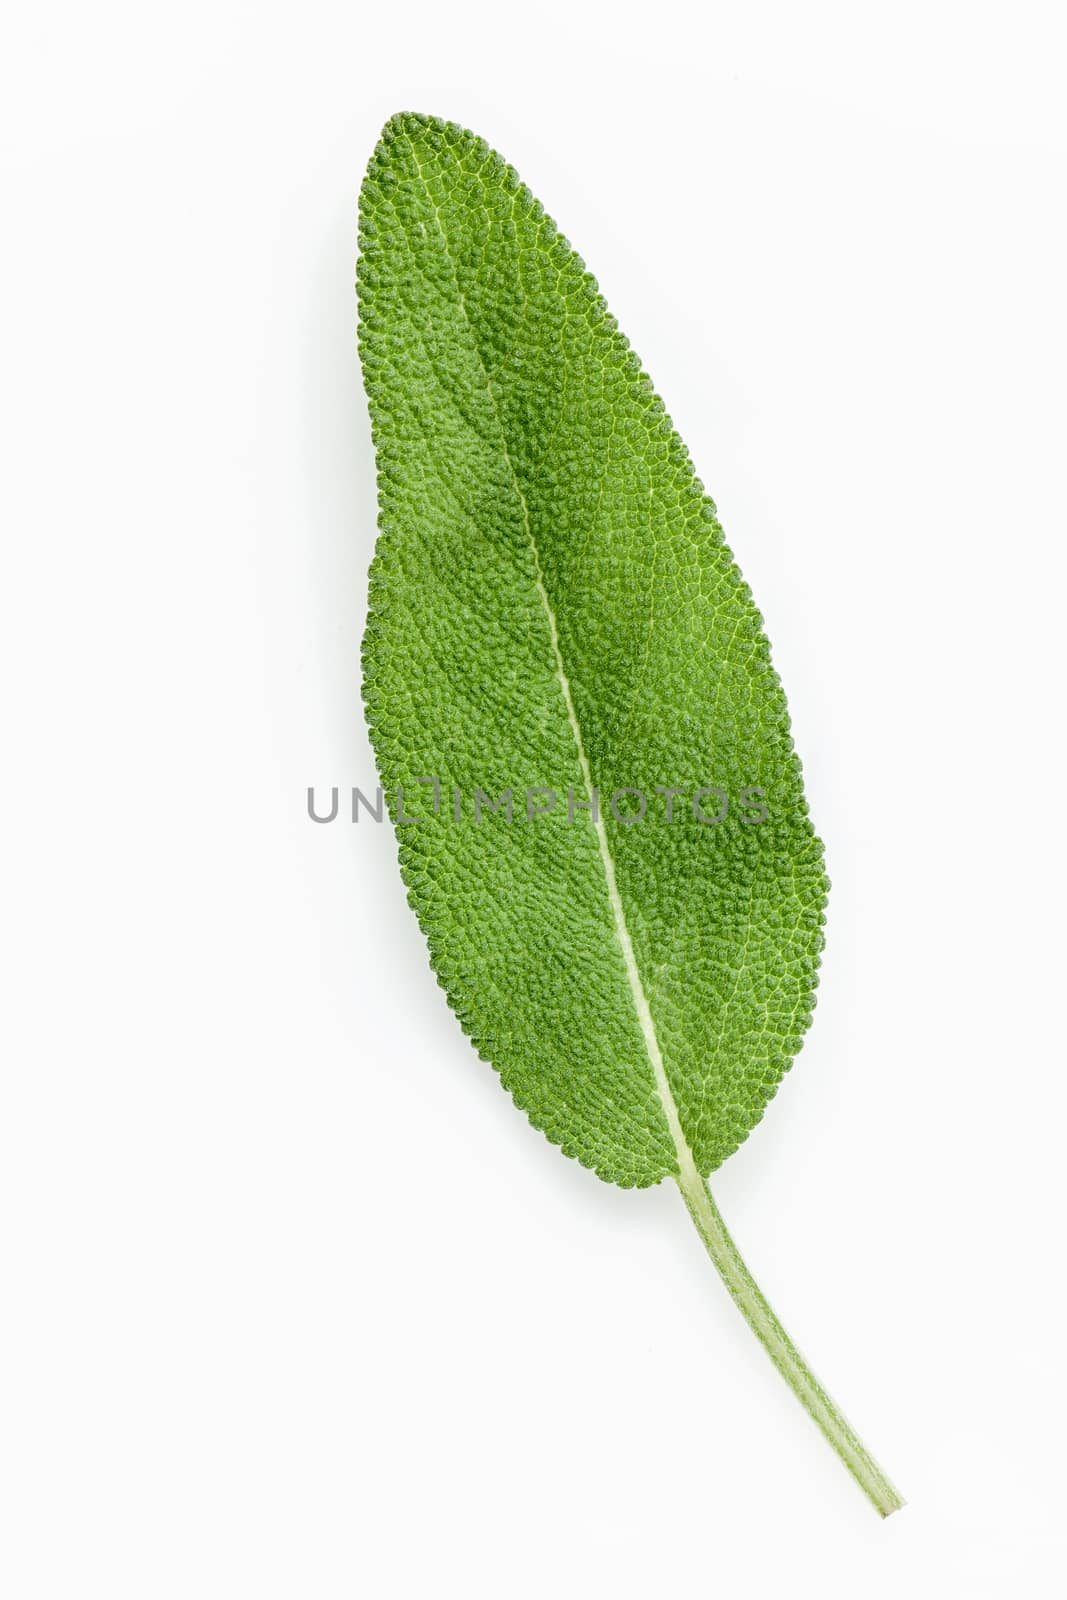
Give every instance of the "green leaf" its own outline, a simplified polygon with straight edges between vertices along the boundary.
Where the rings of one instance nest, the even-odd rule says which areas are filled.
[[[364,692],[374,750],[399,837],[401,868],[438,977],[465,1030],[530,1120],[569,1155],[625,1187],[675,1178],[739,1305],[747,1290],[729,1280],[727,1237],[702,1181],[754,1128],[797,1050],[812,1013],[827,890],[822,850],[809,819],[783,695],[758,613],[686,450],[582,262],[511,168],[476,136],[433,118],[401,114],[390,121],[369,166],[361,197],[360,346],[377,453],[381,515],[364,649]]]

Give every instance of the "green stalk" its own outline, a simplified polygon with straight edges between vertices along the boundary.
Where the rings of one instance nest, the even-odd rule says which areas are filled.
[[[748,1270],[702,1177],[692,1162],[683,1162],[677,1181],[691,1217],[729,1293],[773,1363],[882,1517],[888,1516],[905,1502],[801,1355]]]

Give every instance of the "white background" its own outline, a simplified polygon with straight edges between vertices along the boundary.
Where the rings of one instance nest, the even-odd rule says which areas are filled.
[[[2,294],[3,1059],[0,1116],[0,1589],[9,1598],[504,1596],[1060,1596],[1064,1591],[1063,629],[1067,391],[1064,45],[1055,5],[450,5],[68,3],[9,14],[2,43]],[[834,883],[821,999],[810,1040],[764,1123],[716,1180],[724,1215],[783,1318],[910,1501],[881,1525],[739,1322],[670,1188],[635,1194],[606,1188],[535,1135],[467,1046],[430,975],[385,829],[309,823],[305,787],[374,783],[356,670],[376,501],[354,336],[355,197],[380,124],[396,109],[432,111],[474,127],[507,155],[586,257],[689,444],[768,622]]]

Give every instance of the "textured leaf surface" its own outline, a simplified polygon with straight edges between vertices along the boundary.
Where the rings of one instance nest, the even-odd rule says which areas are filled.
[[[364,649],[365,697],[374,748],[395,821],[398,788],[421,823],[398,825],[402,870],[438,976],[463,1026],[533,1123],[570,1154],[618,1184],[648,1184],[676,1171],[686,1147],[703,1175],[725,1160],[761,1117],[810,1022],[827,888],[820,845],[809,823],[783,695],[756,609],[680,438],[579,258],[512,170],[478,137],[432,118],[404,114],[391,120],[371,161],[361,197],[360,346],[377,450],[381,515]],[[693,816],[693,792],[714,784],[730,797],[726,820],[711,826]],[[642,822],[617,821],[608,802],[622,788],[642,790],[650,804]],[[527,787],[551,788],[560,798],[553,814],[526,819]],[[511,788],[515,811],[471,815],[476,786],[493,798]],[[738,799],[752,785],[766,790],[767,821],[755,824]],[[580,809],[567,821],[567,791],[584,800],[599,790],[600,819]],[[441,810],[433,814],[426,776],[441,779]],[[658,789],[677,788],[671,822]],[[462,793],[462,821],[452,815],[452,790]]]

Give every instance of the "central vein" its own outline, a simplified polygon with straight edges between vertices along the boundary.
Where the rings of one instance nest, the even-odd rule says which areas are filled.
[[[617,937],[655,1083],[675,1149],[681,1174],[695,1171],[695,1162],[682,1128],[677,1106],[669,1082],[654,1022],[637,963],[634,948],[617,882],[614,863],[604,821],[596,804],[591,813]],[[556,620],[544,582],[538,549],[530,525],[527,507],[504,444],[504,451],[520,502],[535,566],[537,587],[548,623],[556,670],[578,756],[583,781],[590,801],[594,800],[594,783],[560,648]]]
[[[652,1014],[643,985],[618,886],[606,828],[598,806],[593,805],[591,813],[617,937],[654,1082],[675,1150],[681,1179],[703,1183],[681,1124],[678,1108],[670,1086]],[[593,801],[595,787],[560,648],[556,618],[544,581],[543,570],[524,494],[510,456],[502,422],[478,340],[474,332],[438,207],[412,144],[412,154],[434,218],[455,291],[498,428],[502,452],[521,511],[535,570],[536,587],[547,619],[555,667],[588,798]]]

